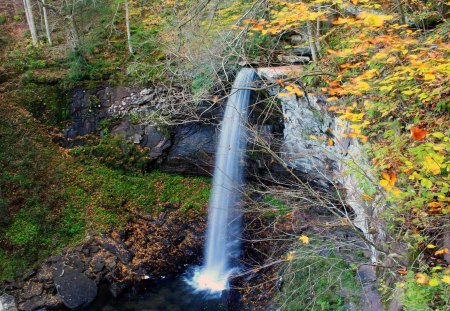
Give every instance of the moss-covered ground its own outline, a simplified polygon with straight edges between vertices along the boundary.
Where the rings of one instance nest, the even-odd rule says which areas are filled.
[[[131,152],[134,147],[121,148],[109,141],[103,142],[103,150],[110,159],[116,156],[119,160],[113,165],[102,160],[101,156],[88,159],[73,155],[81,152],[75,149],[71,152],[59,147],[52,142],[47,127],[42,125],[25,110],[7,102],[6,98],[0,98],[1,102],[0,111],[0,281],[16,277],[46,257],[57,252],[63,247],[80,243],[87,233],[104,231],[122,226],[129,219],[131,211],[143,213],[157,213],[169,205],[176,208],[188,209],[193,208],[202,209],[206,207],[209,194],[209,182],[208,178],[175,176],[156,171],[146,173],[132,167],[136,162],[123,160],[125,156],[121,152]]]

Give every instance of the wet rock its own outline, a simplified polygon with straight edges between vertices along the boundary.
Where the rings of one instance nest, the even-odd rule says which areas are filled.
[[[200,175],[211,176],[214,165],[215,146],[217,141],[216,128],[215,126],[196,123],[197,124],[181,125],[176,128],[173,135],[174,137],[173,145],[168,151],[167,156],[161,166],[163,171],[188,175]]]
[[[362,265],[358,268],[357,273],[358,277],[360,278],[361,282],[366,283],[368,283],[373,282],[377,280],[377,278],[375,270],[373,266],[366,265]]]
[[[60,307],[62,304],[61,298],[59,296],[51,295],[45,295],[41,296],[36,296],[30,299],[20,303],[18,309],[21,310],[28,311],[32,311],[47,308],[49,309],[56,308]]]
[[[95,298],[97,294],[97,284],[92,280],[88,278],[81,272],[72,268],[66,266],[61,270],[56,271],[57,275],[54,279],[55,284],[58,294],[61,298],[65,306],[72,310],[75,309],[88,306]]]
[[[4,294],[0,296],[0,311],[17,311],[16,302],[13,296],[6,294]]]
[[[95,273],[97,273],[103,270],[105,266],[104,259],[101,257],[96,257],[95,259],[91,261],[92,271]]]
[[[110,286],[109,290],[113,297],[117,297],[125,291],[129,285],[130,284],[123,283],[113,282]]]
[[[41,295],[43,291],[43,285],[40,283],[30,282],[24,287],[25,291],[24,295],[21,297],[25,300],[29,299],[33,297]]]
[[[114,255],[124,264],[128,264],[130,261],[132,257],[132,255],[129,251],[124,243],[120,241],[118,241],[108,237],[105,237],[102,244],[102,247],[107,250]]]

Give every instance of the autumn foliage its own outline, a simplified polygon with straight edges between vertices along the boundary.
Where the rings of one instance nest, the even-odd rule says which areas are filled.
[[[402,24],[402,18],[394,9],[394,1],[365,1],[317,0],[299,2],[271,1],[273,9],[270,20],[263,19],[249,21],[253,31],[280,36],[285,30],[302,29],[305,21],[327,22],[331,26],[320,33],[322,59],[317,66],[325,71],[334,70],[335,75],[323,75],[320,81],[325,84],[321,91],[328,95],[329,109],[348,124],[347,135],[358,139],[368,151],[380,180],[373,190],[362,194],[362,199],[372,198],[382,192],[390,207],[385,220],[403,242],[409,244],[412,249],[426,249],[431,241],[438,244],[438,251],[424,256],[437,267],[444,265],[443,256],[446,252],[441,237],[448,229],[450,209],[450,113],[449,94],[450,58],[449,25],[444,18],[436,29],[418,28],[411,24]],[[444,2],[409,1],[408,13],[425,16],[436,16],[440,13],[432,8],[447,6]],[[436,286],[449,283],[448,268],[445,273],[429,272],[436,277],[430,277],[423,271],[416,276],[417,283],[430,286]],[[363,10],[357,14],[346,14],[346,9],[352,5],[359,5]],[[290,84],[285,95],[302,94],[295,85]],[[406,275],[408,269],[398,268],[398,275]]]

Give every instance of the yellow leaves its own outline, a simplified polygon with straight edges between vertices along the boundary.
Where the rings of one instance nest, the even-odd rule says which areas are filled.
[[[366,12],[361,12],[357,17],[362,20],[365,25],[375,27],[379,27],[383,26],[384,22],[390,20],[394,17],[391,15],[378,15]]]
[[[354,113],[348,112],[349,110],[348,108],[345,113],[339,116],[339,119],[344,120],[346,120],[354,122],[361,121],[365,114],[363,113]]]
[[[285,89],[289,92],[285,93],[279,93],[278,96],[283,97],[288,97],[295,94],[296,96],[300,97],[304,95],[304,93],[298,86],[294,84],[291,84],[285,87]]]
[[[304,244],[309,244],[309,237],[306,236],[306,235],[302,235],[299,237],[299,241],[303,243]]]
[[[417,273],[416,276],[416,283],[423,285],[429,284],[428,283],[429,281],[429,277],[426,275],[422,273]]]
[[[396,185],[395,184],[397,180],[397,175],[392,171],[388,172],[390,173],[383,172],[382,175],[383,179],[380,182],[381,185],[388,186],[388,185],[392,187]]]
[[[440,284],[440,280],[436,278],[432,278],[429,282],[428,284],[433,287],[441,285]]]
[[[416,90],[404,90],[406,91],[402,91],[402,94],[409,96],[413,95],[418,91]]]
[[[402,192],[401,191],[401,190],[395,187],[396,182],[397,180],[397,176],[395,172],[393,171],[389,171],[388,173],[383,171],[382,175],[383,179],[380,180],[380,184],[384,189],[386,191],[391,193],[396,197],[400,196]]]
[[[289,252],[288,252],[286,256],[286,260],[289,261],[291,261],[295,259],[295,252],[293,251]]]
[[[437,163],[435,159],[434,159],[430,156],[426,156],[423,161],[423,163],[424,169],[434,175],[440,174],[441,170],[441,167],[439,163]]]
[[[440,277],[438,273],[434,273],[436,272],[443,269],[441,267],[437,266],[432,269],[433,273],[434,276],[431,278],[427,275],[424,273],[417,273],[416,276],[416,280],[415,280],[417,284],[426,285],[433,287],[435,287],[439,286],[442,282],[448,284],[450,284],[450,276],[445,273],[449,270],[444,270],[444,275],[441,274]]]
[[[434,81],[436,80],[436,76],[433,74],[431,73],[427,73],[425,74],[423,79],[426,81]]]
[[[436,246],[432,244],[428,244],[426,247],[430,249],[436,248]]]

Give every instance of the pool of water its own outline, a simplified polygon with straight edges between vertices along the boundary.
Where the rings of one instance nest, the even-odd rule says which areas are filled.
[[[213,297],[193,291],[192,287],[187,284],[184,279],[185,275],[171,279],[167,279],[155,281],[148,281],[138,287],[133,289],[117,298],[114,298],[109,292],[107,288],[102,288],[94,304],[89,307],[88,311],[171,311],[212,311],[231,310],[235,309],[234,304],[230,300],[231,295],[226,293],[221,295],[221,297]]]

